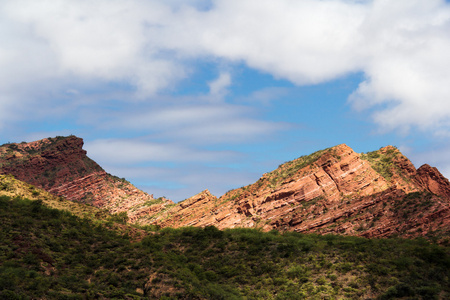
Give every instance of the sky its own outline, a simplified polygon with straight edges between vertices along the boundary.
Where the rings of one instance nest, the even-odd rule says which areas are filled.
[[[156,197],[164,196],[177,202],[208,188],[217,197],[232,189],[253,183],[264,173],[277,168],[279,164],[318,150],[345,143],[359,153],[372,151],[388,145],[395,145],[418,167],[425,163],[438,168],[446,177],[450,177],[450,2],[441,0],[129,0],[2,0],[0,4],[0,143],[29,141],[72,134],[83,138],[88,155],[110,173],[123,178]]]

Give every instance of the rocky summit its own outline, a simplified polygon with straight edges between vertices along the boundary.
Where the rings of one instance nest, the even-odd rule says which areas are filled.
[[[448,237],[450,225],[450,183],[436,168],[425,165],[418,169],[402,154],[394,147],[390,146],[365,154],[358,154],[346,145],[342,144],[280,165],[278,169],[263,175],[256,183],[233,190],[218,198],[212,195],[206,190],[158,214],[151,221],[164,227],[199,226],[213,225],[221,229],[238,227],[261,228],[266,231],[271,230],[324,233],[332,233],[370,237],[399,236],[408,237],[423,236]]]
[[[29,143],[11,143],[0,146],[0,174],[12,174],[17,179],[43,189],[55,195],[63,197],[69,200],[89,204],[113,213],[127,212],[130,221],[134,221],[143,215],[154,213],[168,205],[174,204],[165,198],[155,199],[150,195],[138,189],[126,180],[111,175],[106,172],[95,162],[86,155],[86,151],[82,149],[84,143],[82,139],[74,136],[43,139]]]
[[[7,144],[0,147],[0,173],[13,175],[21,180],[73,201],[81,202],[105,209],[112,213],[127,212],[130,222],[146,225],[158,225],[162,227],[205,226],[213,225],[220,229],[240,227],[259,228],[265,231],[271,230],[322,233],[332,233],[370,237],[400,236],[405,237],[427,236],[437,238],[448,237],[450,232],[450,182],[435,168],[425,165],[417,169],[396,147],[388,146],[374,152],[359,154],[344,144],[316,152],[282,164],[274,171],[264,174],[257,182],[228,192],[218,199],[207,190],[176,204],[165,198],[154,199],[152,195],[142,192],[125,180],[108,174],[96,163],[86,156],[86,151],[82,149],[83,140],[74,136],[45,139],[31,143]]]

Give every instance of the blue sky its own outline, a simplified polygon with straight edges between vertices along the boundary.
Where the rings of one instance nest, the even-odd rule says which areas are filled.
[[[0,2],[0,143],[30,141],[53,136],[74,134],[83,138],[88,155],[110,173],[127,179],[147,192],[179,201],[207,188],[218,197],[230,189],[253,183],[265,172],[275,169],[279,164],[330,146],[345,143],[358,152],[372,151],[387,145],[396,145],[418,168],[423,162],[438,167],[445,176],[450,177],[450,5],[444,0],[244,0],[180,0],[160,1],[153,0],[7,1]]]

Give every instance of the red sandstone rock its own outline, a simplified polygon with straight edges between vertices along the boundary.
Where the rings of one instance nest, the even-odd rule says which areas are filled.
[[[418,169],[416,175],[415,173],[415,178],[420,185],[432,193],[448,198],[450,198],[450,185],[449,180],[442,175],[437,169],[432,167],[427,164],[425,164]]]
[[[0,147],[0,172],[12,174],[19,179],[43,188],[57,195],[63,196],[70,200],[88,203],[115,213],[126,211],[131,222],[142,224],[156,224],[164,227],[199,226],[214,225],[220,229],[238,227],[260,228],[267,230],[347,234],[371,237],[400,236],[409,237],[433,235],[440,237],[448,237],[450,233],[450,182],[435,168],[425,165],[416,170],[413,164],[392,145],[367,154],[358,154],[344,144],[312,154],[281,165],[278,169],[263,175],[256,183],[228,192],[218,199],[207,190],[177,204],[164,198],[157,199],[137,189],[125,180],[110,175],[85,155],[82,139],[73,137],[49,139],[28,143],[4,145]]]
[[[151,221],[163,226],[203,226],[214,225],[220,229],[238,227],[257,227],[266,230],[276,229],[303,232],[332,233],[378,237],[397,235],[406,237],[423,236],[440,230],[444,236],[450,234],[450,184],[437,170],[426,165],[416,170],[412,163],[395,148],[390,146],[381,149],[371,155],[378,158],[371,160],[362,159],[365,155],[359,155],[346,145],[340,145],[317,154],[310,159],[301,158],[283,165],[274,171],[263,175],[256,183],[227,193],[218,199],[206,191],[184,201]],[[380,163],[386,173],[390,178],[385,178],[375,169],[380,169]],[[309,164],[301,165],[305,160],[310,160]]]
[[[118,178],[107,173],[96,163],[86,156],[86,151],[82,149],[83,140],[74,136],[53,138],[28,143],[2,145],[0,149],[0,173],[13,175],[18,179],[42,188],[56,195],[65,197],[69,200],[90,204],[107,210],[112,213],[127,212],[131,222],[143,216],[157,212],[173,202],[164,198],[155,203],[153,196],[141,191],[125,180]]]

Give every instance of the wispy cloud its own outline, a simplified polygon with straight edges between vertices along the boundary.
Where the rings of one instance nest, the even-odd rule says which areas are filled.
[[[210,92],[209,92],[212,97],[221,99],[222,98],[227,94],[227,89],[230,85],[232,83],[231,80],[231,76],[229,73],[225,72],[224,73],[220,73],[220,76],[216,79],[208,83],[210,90]]]
[[[94,141],[85,143],[91,157],[97,157],[103,162],[110,164],[128,164],[152,162],[200,162],[223,161],[232,159],[237,154],[230,151],[208,151],[199,149],[195,149],[182,145],[174,143],[156,143],[139,139],[98,139]]]

